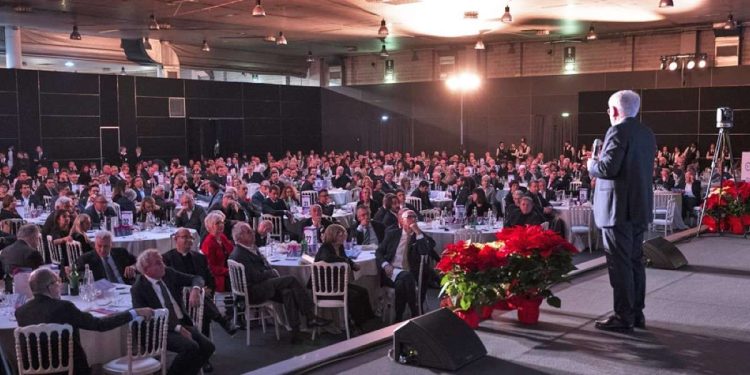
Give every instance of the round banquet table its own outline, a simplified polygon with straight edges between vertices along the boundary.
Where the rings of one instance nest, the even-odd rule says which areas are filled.
[[[553,203],[553,210],[557,218],[563,222],[566,240],[574,245],[580,250],[584,249],[588,247],[587,238],[582,235],[572,236],[571,227],[570,204],[565,200],[562,204]],[[590,211],[589,228],[592,234],[592,241],[595,247],[598,247],[599,240],[599,231],[594,223],[593,210]],[[591,203],[585,203],[584,206],[591,208]]]
[[[113,237],[112,247],[121,247],[127,249],[128,252],[136,257],[147,249],[155,248],[162,254],[174,248],[174,244],[171,236],[176,232],[177,228],[165,226],[163,227],[156,227],[152,230],[135,232],[131,235],[127,236]],[[198,241],[198,235],[196,231],[192,229],[188,229],[195,239],[194,246],[199,246]],[[94,239],[95,232],[87,232],[90,239]]]
[[[363,247],[358,245],[354,248],[362,251],[354,261],[361,269],[352,273],[354,278],[351,282],[367,289],[370,297],[371,303],[374,306],[380,296],[381,291],[378,270],[375,260],[375,246]],[[288,259],[284,253],[268,256],[268,260],[272,267],[278,271],[280,276],[294,276],[305,287],[308,283],[311,276],[311,265],[303,263],[301,258]],[[260,249],[264,252],[269,250],[266,246]]]
[[[682,216],[682,210],[683,200],[681,192],[663,192],[661,191],[657,193],[660,194],[674,197],[675,201],[673,217],[673,226],[674,230],[683,230],[688,228],[684,222]]]
[[[339,207],[345,205],[351,201],[351,191],[337,188],[333,188],[328,191],[330,197],[335,203]]]
[[[108,331],[100,332],[80,330],[80,341],[90,366],[100,365],[117,358],[126,355],[127,324]],[[92,302],[86,302],[79,296],[62,296],[62,300],[72,301],[80,310],[89,312],[96,317],[103,317],[111,314],[128,310],[132,308],[132,303],[130,293],[130,286],[122,284],[115,284],[116,288],[108,294],[108,298],[100,297]],[[18,326],[14,316],[14,308],[10,307],[0,310],[0,344],[12,368],[17,371],[15,345],[13,330]]]
[[[430,202],[431,202],[434,208],[442,210],[446,208],[450,209],[452,208],[453,200],[449,198],[430,198]]]
[[[440,255],[448,245],[456,242],[455,237],[456,231],[462,228],[454,225],[450,225],[443,227],[433,227],[431,223],[418,222],[418,224],[421,230],[435,241],[435,251]],[[489,242],[497,240],[495,234],[503,228],[499,222],[496,226],[482,225],[477,225],[476,228],[482,232],[482,242]]]

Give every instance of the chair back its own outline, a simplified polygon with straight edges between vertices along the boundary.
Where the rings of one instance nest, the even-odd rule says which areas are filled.
[[[51,196],[44,195],[43,197],[43,201],[45,206],[45,208],[49,209],[51,204],[52,204],[53,197]]]
[[[581,188],[582,182],[580,181],[571,181],[569,190],[572,191],[579,191],[577,190]]]
[[[331,222],[334,222],[333,216],[325,215],[321,215],[321,218],[324,219],[325,219]]]
[[[282,217],[268,214],[263,214],[261,218],[263,220],[270,220],[273,224],[273,229],[270,234],[271,237],[281,241],[283,228],[282,225]]]
[[[426,210],[421,210],[420,213],[424,218],[426,220],[428,219],[433,220],[440,216],[440,211],[437,209],[428,209]]]
[[[309,199],[310,205],[312,205],[317,204],[318,200],[318,192],[314,190],[308,190],[300,192],[301,202],[303,197],[308,196],[310,200]]]
[[[82,255],[82,250],[81,243],[77,241],[73,241],[66,243],[66,247],[68,259],[69,266],[73,267],[76,265],[78,258]]]
[[[63,266],[63,260],[64,260],[62,247],[54,244],[51,235],[47,235],[46,238],[50,256],[51,263]]]
[[[195,307],[191,307],[189,303],[189,296],[193,289],[192,287],[184,287],[183,290],[183,300],[185,304],[185,308],[193,323],[196,328],[200,329],[203,327],[203,323],[205,302],[205,291],[202,287],[200,290],[200,301],[199,305]]]
[[[351,195],[351,202],[358,202],[359,200],[359,196],[362,189],[361,187],[355,187],[350,190]]]
[[[550,229],[549,228],[549,224],[551,224],[547,221],[546,221],[541,224],[540,225],[541,229],[546,230]]]
[[[161,365],[162,374],[166,374],[167,362],[166,352],[167,348],[168,321],[169,315],[167,309],[156,309],[151,320],[147,320],[140,316],[128,323],[127,352],[126,359],[128,363],[128,375],[133,373],[132,365],[134,361],[140,359],[158,357]]]
[[[454,237],[454,241],[461,241],[482,242],[482,231],[475,229],[460,229],[455,232]]]
[[[668,192],[658,191],[654,191],[653,199],[654,203],[653,206],[654,210],[661,209],[666,209],[669,199],[674,197],[673,193]]]
[[[347,289],[349,274],[349,264],[344,262],[336,263],[316,262],[311,265],[312,269],[311,279],[312,283],[313,299],[317,303],[318,297],[341,297],[346,302]]]
[[[20,375],[31,374],[49,374],[66,372],[70,375],[74,374],[73,341],[73,327],[68,324],[40,324],[14,328],[14,333],[17,363]]]
[[[14,218],[16,219],[7,219],[0,221],[0,228],[6,228],[8,233],[14,235],[16,234],[19,228],[27,223],[26,220],[22,219]]]
[[[665,219],[667,224],[671,225],[674,221],[676,199],[675,195],[670,195],[668,199],[667,198],[666,208],[665,206],[666,212]]]
[[[44,242],[43,237],[40,230],[37,236],[38,238],[36,251],[37,250],[42,256],[44,264],[48,263],[47,262],[47,260],[46,253],[44,247]]]
[[[119,204],[115,202],[111,202],[110,201],[109,206],[113,208],[114,212],[116,213],[116,217],[119,218],[121,217],[121,209]]]
[[[569,210],[570,212],[570,226],[581,226],[590,227],[591,221],[592,211],[591,207],[587,206],[570,206]]]
[[[421,199],[417,197],[413,197],[409,196],[410,197],[406,197],[405,202],[413,206],[417,209],[418,213],[422,211],[422,201]]]
[[[246,304],[249,299],[247,291],[247,283],[244,265],[240,263],[230,259],[229,258],[228,263],[230,282],[232,295],[237,296],[241,296],[245,298]]]

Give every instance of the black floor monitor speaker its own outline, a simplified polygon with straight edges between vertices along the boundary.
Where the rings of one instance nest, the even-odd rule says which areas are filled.
[[[644,242],[643,247],[643,251],[645,256],[653,267],[665,269],[677,269],[688,264],[688,261],[675,245],[661,237],[657,237]]]
[[[399,363],[451,371],[455,371],[467,364],[486,355],[487,350],[475,332],[450,310],[443,308],[413,319],[405,323],[394,331],[393,338],[393,359]]]

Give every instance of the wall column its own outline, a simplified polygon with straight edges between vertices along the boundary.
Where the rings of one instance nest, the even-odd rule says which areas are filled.
[[[21,29],[17,26],[9,26],[5,26],[5,40],[6,62],[6,68],[11,69],[22,69],[21,38]]]

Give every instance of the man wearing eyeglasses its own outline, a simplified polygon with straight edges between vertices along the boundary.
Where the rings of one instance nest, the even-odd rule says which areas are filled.
[[[139,316],[149,319],[153,316],[153,310],[147,307],[134,309],[100,318],[96,318],[89,313],[80,311],[72,302],[61,300],[61,282],[59,276],[51,270],[43,268],[33,271],[29,278],[29,287],[35,297],[17,309],[15,314],[19,327],[45,323],[68,324],[73,327],[73,363],[76,374],[89,374],[91,370],[87,361],[86,354],[81,346],[79,329],[102,332],[107,331],[127,323]],[[67,342],[63,342],[62,351],[67,352]]]
[[[398,212],[399,226],[387,231],[383,240],[376,251],[376,263],[381,271],[381,284],[395,289],[395,318],[396,322],[402,321],[407,303],[412,317],[417,316],[419,310],[415,291],[419,275],[421,256],[427,255],[436,259],[438,258],[434,251],[435,241],[421,231],[417,224],[417,216],[415,212],[406,208]],[[423,287],[420,297],[420,302],[424,300],[427,288]],[[424,285],[428,281],[427,274],[422,275]]]

